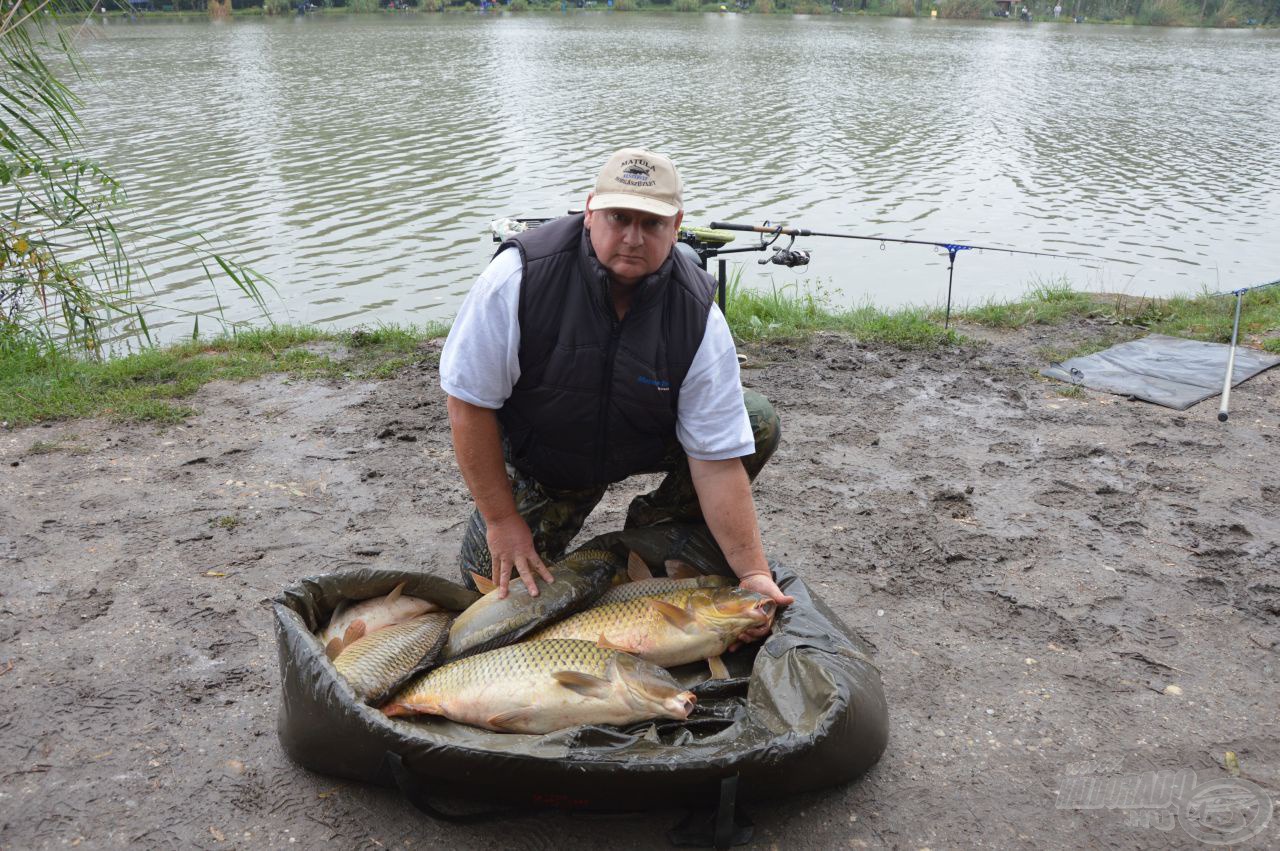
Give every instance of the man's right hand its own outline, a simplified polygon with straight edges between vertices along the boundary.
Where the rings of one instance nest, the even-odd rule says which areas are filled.
[[[507,596],[513,568],[528,589],[530,596],[537,597],[539,593],[536,582],[535,573],[549,583],[554,580],[537,552],[529,527],[520,515],[516,514],[508,518],[495,522],[486,521],[488,546],[492,560],[492,577],[499,587],[497,596],[501,599]]]

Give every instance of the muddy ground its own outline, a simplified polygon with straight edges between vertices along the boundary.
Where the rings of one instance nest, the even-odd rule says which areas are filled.
[[[1200,783],[1232,778],[1236,753],[1240,775],[1280,805],[1280,368],[1238,387],[1229,423],[1219,424],[1213,400],[1182,413],[1089,391],[1070,399],[1035,374],[1047,346],[1062,350],[1096,329],[1080,325],[986,335],[987,345],[925,354],[862,346],[836,335],[752,349],[744,381],[775,401],[784,423],[783,445],[755,486],[767,551],[793,568],[875,647],[892,716],[890,744],[880,763],[859,782],[753,808],[757,848],[1192,847],[1200,843],[1181,826],[1111,796],[1085,809],[1062,797],[1073,777],[1191,769]],[[438,344],[423,348],[420,363],[383,382],[294,382],[281,377],[206,387],[192,402],[198,413],[178,428],[82,421],[0,432],[0,847],[16,849],[66,847],[258,847],[661,848],[678,811],[599,818],[549,812],[514,822],[463,827],[434,824],[387,790],[313,775],[289,762],[276,741],[278,674],[268,598],[299,577],[364,565],[419,567],[451,578],[469,498],[454,467],[436,367]],[[620,528],[626,502],[648,482],[616,487],[583,534]],[[1280,814],[1245,847],[1280,847]]]

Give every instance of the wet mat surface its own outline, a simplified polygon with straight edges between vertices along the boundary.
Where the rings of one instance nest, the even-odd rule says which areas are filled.
[[[1228,345],[1195,341],[1161,335],[1151,335],[1142,339],[1120,344],[1091,355],[1070,359],[1041,370],[1044,376],[1102,391],[1128,396],[1178,410],[1184,410],[1221,392],[1230,350]],[[1232,383],[1233,387],[1280,363],[1280,357],[1237,345]]]

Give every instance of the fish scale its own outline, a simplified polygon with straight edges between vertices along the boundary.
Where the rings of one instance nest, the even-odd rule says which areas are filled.
[[[668,667],[720,656],[744,630],[768,624],[775,606],[766,596],[738,587],[716,588],[684,588],[631,600],[592,607],[534,632],[527,640],[575,639],[601,642],[612,649],[625,651],[654,664]]]
[[[582,724],[626,724],[658,717],[686,719],[696,703],[696,697],[678,684],[666,670],[628,655],[579,640],[557,640],[511,645],[460,659],[415,678],[382,709],[389,717],[427,713],[501,732],[542,734]]]
[[[562,640],[519,643],[447,664],[420,677],[405,688],[402,694],[420,691],[447,691],[490,682],[516,674],[531,673],[552,673],[563,670],[572,670],[603,678],[608,663],[615,652],[584,641]]]
[[[709,575],[695,578],[678,579],[666,577],[658,577],[620,584],[607,591],[596,603],[597,607],[613,603],[630,601],[641,597],[658,596],[677,590],[693,589],[703,587],[726,587],[734,584],[731,578],[715,575]]]
[[[683,609],[689,602],[692,595],[702,589],[696,588],[682,588],[592,607],[533,633],[528,640],[535,641],[557,638],[583,638],[592,633],[609,632],[613,630],[631,627],[638,623],[662,624],[663,620],[650,604],[650,600],[660,600]]]
[[[333,662],[335,667],[348,681],[361,699],[376,703],[423,664],[433,662],[446,640],[452,616],[444,613],[428,613],[399,624],[381,629],[354,642],[343,650]]]

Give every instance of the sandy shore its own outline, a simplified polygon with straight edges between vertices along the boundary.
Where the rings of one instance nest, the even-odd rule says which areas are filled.
[[[890,745],[880,764],[859,782],[753,809],[758,848],[1198,847],[1196,819],[1165,820],[1113,797],[1094,807],[1070,799],[1082,776],[1192,770],[1197,784],[1233,779],[1228,751],[1237,755],[1241,784],[1280,805],[1280,372],[1267,372],[1233,392],[1231,421],[1220,425],[1212,400],[1183,413],[1092,392],[1066,399],[1036,374],[1044,346],[1068,347],[1087,327],[991,333],[988,345],[920,354],[862,346],[836,335],[752,349],[744,381],[772,399],[783,416],[783,444],[755,486],[768,553],[796,570],[877,652],[892,717]],[[205,387],[192,402],[199,413],[181,427],[123,426],[96,419],[0,432],[0,847],[257,847],[662,848],[679,812],[593,818],[554,812],[502,824],[461,827],[433,824],[389,791],[312,775],[287,761],[275,737],[278,676],[268,599],[298,577],[364,565],[420,568],[450,577],[470,500],[453,463],[434,345],[396,378],[379,383],[292,382],[282,377]],[[614,489],[583,534],[619,529],[627,500],[648,482]],[[1280,814],[1244,847],[1280,847]]]

